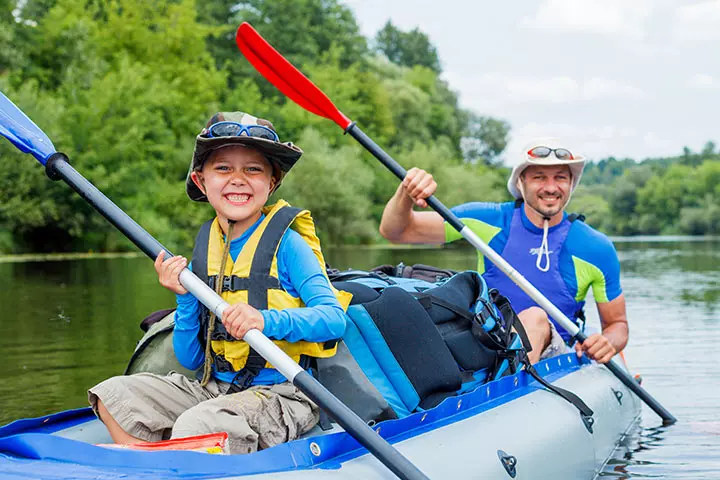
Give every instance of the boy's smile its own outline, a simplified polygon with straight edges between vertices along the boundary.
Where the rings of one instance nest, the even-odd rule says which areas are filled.
[[[233,238],[238,237],[261,216],[261,209],[265,204],[275,184],[272,167],[269,161],[258,151],[238,145],[232,145],[218,149],[212,153],[199,172],[193,172],[191,177],[195,183],[205,194],[218,215],[223,230],[227,232],[227,223],[230,219],[236,222],[233,232]]]

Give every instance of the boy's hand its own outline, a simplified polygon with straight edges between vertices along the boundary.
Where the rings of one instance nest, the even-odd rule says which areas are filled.
[[[228,333],[240,341],[250,329],[255,329],[262,331],[264,327],[264,318],[261,312],[249,305],[244,303],[236,303],[226,308],[223,313],[222,321]]]
[[[174,256],[164,261],[165,251],[163,250],[158,255],[154,263],[155,268],[159,278],[159,282],[161,285],[177,294],[183,295],[189,292],[182,286],[179,280],[179,276],[181,272],[187,265],[187,260],[181,256]]]

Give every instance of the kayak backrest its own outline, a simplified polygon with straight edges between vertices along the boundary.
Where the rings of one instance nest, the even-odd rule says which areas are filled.
[[[483,382],[496,365],[498,354],[481,344],[472,333],[472,316],[479,298],[488,301],[488,288],[481,276],[473,271],[463,272],[436,284],[421,280],[391,277],[374,272],[344,271],[340,281],[333,282],[335,287],[355,294],[353,301],[347,312],[348,321],[343,340],[352,358],[364,375],[354,377],[362,379],[362,383],[369,382],[401,418],[415,411],[434,407],[446,398],[468,390]],[[330,377],[334,383],[325,385],[332,392],[341,397],[344,391],[335,391],[336,385],[354,385],[355,379],[349,376],[339,378],[322,374],[324,362],[342,362],[342,359],[319,359],[320,380],[325,384]],[[364,388],[359,383],[351,388],[358,392]]]
[[[348,314],[360,329],[373,354],[409,412],[414,411],[418,407],[427,408],[435,405],[444,398],[451,396],[461,387],[462,381],[459,368],[450,351],[426,310],[412,295],[398,287],[389,287],[383,291],[379,298],[356,308]]]

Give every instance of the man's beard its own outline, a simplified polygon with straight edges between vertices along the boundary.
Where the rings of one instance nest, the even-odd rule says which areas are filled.
[[[537,196],[533,196],[532,200],[526,200],[530,206],[539,213],[544,216],[550,218],[559,213],[562,212],[567,204],[567,199],[563,199],[562,197],[557,197],[559,202],[560,202],[557,207],[548,208],[541,205],[541,200]]]

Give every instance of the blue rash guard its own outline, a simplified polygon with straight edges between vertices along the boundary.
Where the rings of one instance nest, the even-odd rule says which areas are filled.
[[[551,301],[557,305],[571,320],[576,320],[575,309],[582,309],[588,290],[592,287],[594,297],[597,303],[609,302],[621,295],[620,268],[616,252],[612,243],[606,236],[579,220],[569,225],[566,213],[563,222],[549,229],[548,238],[552,246],[554,236],[567,236],[555,243],[560,245],[560,252],[551,252],[554,263],[546,282],[535,282],[535,286]],[[501,254],[520,272],[524,270],[538,279],[546,278],[534,271],[542,236],[542,228],[537,227],[528,219],[522,206],[516,209],[515,203],[489,203],[473,202],[454,207],[452,211],[467,226],[495,251]],[[478,254],[478,272],[487,272],[486,279],[491,288],[495,282],[503,295],[507,296],[519,311],[532,304],[524,293],[515,285],[497,275],[504,275],[482,255]],[[531,244],[522,245],[522,251],[518,251],[504,252],[513,223],[515,215],[515,230]],[[462,238],[456,230],[446,223],[446,243]],[[557,329],[566,341],[571,337],[563,328]],[[552,282],[561,282],[565,284],[551,286]],[[513,260],[524,264],[513,264]],[[551,275],[555,271],[558,275]]]
[[[344,312],[331,289],[330,285],[311,248],[296,231],[289,229],[285,232],[278,249],[278,277],[283,288],[292,296],[301,298],[306,307],[280,310],[261,310],[264,320],[263,334],[275,340],[322,342],[339,338],[344,334],[346,322]],[[196,370],[205,362],[204,347],[199,338],[200,322],[200,302],[190,293],[177,296],[173,345],[176,357],[183,366],[191,370]],[[252,385],[267,385],[285,382],[285,377],[275,369],[263,368],[254,379]],[[239,237],[230,243],[230,257],[235,261],[248,239],[264,219],[264,215]],[[217,372],[213,366],[213,374],[216,379],[230,383],[236,374],[232,372]]]

